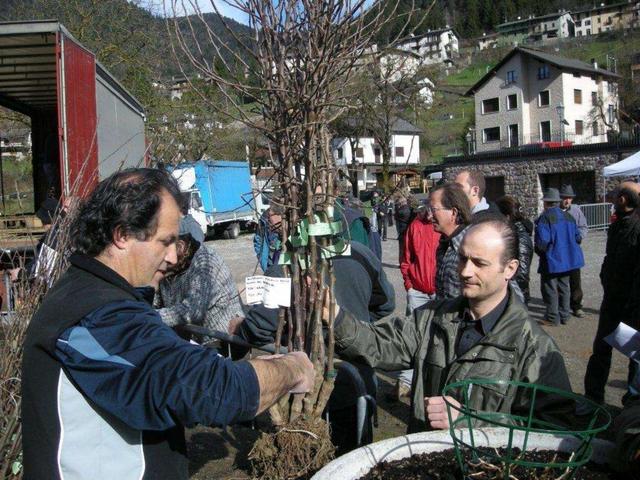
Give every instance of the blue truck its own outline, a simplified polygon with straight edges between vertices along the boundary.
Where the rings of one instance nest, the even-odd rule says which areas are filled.
[[[257,221],[256,208],[253,192],[249,163],[239,161],[202,160],[194,162],[184,163],[170,168],[171,173],[177,181],[189,207],[189,212],[200,225],[205,235],[213,233],[222,235],[226,238],[236,238],[242,229],[252,228]]]

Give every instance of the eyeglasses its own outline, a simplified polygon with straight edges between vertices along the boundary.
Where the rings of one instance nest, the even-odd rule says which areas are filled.
[[[438,211],[441,210],[452,210],[451,208],[441,207],[437,207],[429,206],[428,205],[427,210],[433,214]]]

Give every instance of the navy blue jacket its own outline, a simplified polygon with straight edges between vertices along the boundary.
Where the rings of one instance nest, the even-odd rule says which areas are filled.
[[[574,218],[567,212],[563,211],[558,207],[551,207],[543,212],[536,221],[535,236],[535,248],[540,257],[538,273],[549,274],[564,273],[584,267],[583,253],[579,244],[582,239]]]
[[[82,255],[72,255],[70,268],[49,292],[29,325],[24,347],[23,374],[23,448],[26,479],[96,478],[141,479],[187,479],[188,475],[183,427],[198,423],[221,426],[253,418],[259,405],[259,384],[253,367],[245,362],[232,362],[203,347],[183,340],[161,321],[160,316],[126,280],[97,260]]]

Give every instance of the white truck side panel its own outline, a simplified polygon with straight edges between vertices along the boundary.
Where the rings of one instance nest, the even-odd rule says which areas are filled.
[[[144,119],[143,115],[134,108],[99,75],[96,75],[97,131],[98,148],[99,156],[98,161],[99,175],[101,179],[123,168],[143,166],[145,150]]]

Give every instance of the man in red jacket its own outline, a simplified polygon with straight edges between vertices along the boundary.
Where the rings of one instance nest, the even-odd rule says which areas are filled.
[[[400,267],[407,293],[407,314],[411,315],[413,310],[435,298],[436,251],[439,243],[440,234],[436,232],[430,217],[429,209],[422,205],[419,210],[418,215],[410,225],[405,235],[403,256]]]
[[[409,226],[404,237],[404,247],[400,267],[407,293],[407,315],[412,315],[413,311],[431,300],[435,300],[436,252],[441,234],[435,231],[430,216],[430,210],[424,205],[420,205],[417,216]],[[395,395],[398,399],[405,396],[409,396],[411,388],[412,370],[408,370],[400,372],[396,388]]]

